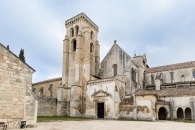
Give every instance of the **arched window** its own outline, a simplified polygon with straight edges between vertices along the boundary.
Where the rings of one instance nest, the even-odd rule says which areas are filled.
[[[73,52],[76,51],[76,40],[74,40],[73,43]]]
[[[117,65],[115,63],[113,66],[113,72],[114,76],[117,76]]]
[[[72,27],[70,31],[71,37],[74,37],[74,29]]]
[[[93,35],[94,35],[92,30],[91,33],[90,39],[93,40]]]
[[[35,95],[36,93],[36,88],[33,88],[32,90]]]
[[[53,94],[52,92],[53,88],[53,84],[51,84],[48,89],[49,91],[49,97],[52,98]]]
[[[174,73],[172,71],[170,74],[170,80],[172,84],[174,81]]]
[[[79,28],[80,27],[76,26],[76,35],[78,35]]]
[[[154,77],[155,76],[151,75],[151,84],[154,85]]]
[[[194,69],[192,73],[193,77],[193,82],[195,79],[195,71]]]
[[[42,97],[43,97],[43,87],[41,87],[39,91],[39,96]]]
[[[91,43],[90,46],[90,53],[93,53],[94,47],[93,43]]]

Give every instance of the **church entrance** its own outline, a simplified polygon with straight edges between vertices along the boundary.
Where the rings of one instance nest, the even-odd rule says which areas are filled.
[[[98,103],[97,106],[98,104],[98,108],[97,115],[98,113],[98,118],[104,118],[104,103]]]
[[[161,120],[166,120],[167,114],[166,109],[163,107],[162,106],[159,110],[158,115],[158,119]]]

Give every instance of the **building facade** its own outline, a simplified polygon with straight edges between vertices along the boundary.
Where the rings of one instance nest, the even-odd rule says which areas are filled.
[[[146,54],[138,56],[131,57],[115,42],[101,63],[100,62],[100,45],[98,39],[99,28],[94,22],[83,13],[81,13],[65,22],[66,30],[66,35],[63,41],[63,62],[62,69],[63,67],[62,77],[58,82],[54,92],[56,93],[56,115],[61,116],[85,117],[96,118],[103,118],[112,119],[125,118],[142,120],[175,119],[189,119],[194,120],[194,105],[195,87],[194,89],[195,81],[194,82],[195,74],[195,61],[170,65],[151,68],[147,65],[147,59]],[[33,89],[39,89],[39,95],[36,91],[36,95],[40,96],[41,88],[47,91],[46,93],[52,93],[47,89],[53,81],[49,79],[47,82],[43,81],[43,82],[33,84]],[[48,94],[44,96],[49,98]]]
[[[9,122],[9,128],[19,128],[20,126],[21,121],[26,121],[28,125],[29,126],[34,127],[36,126],[37,116],[37,106],[38,104],[37,99],[33,92],[31,91],[32,87],[32,74],[36,71],[27,64],[23,62],[13,53],[0,43],[0,121]]]

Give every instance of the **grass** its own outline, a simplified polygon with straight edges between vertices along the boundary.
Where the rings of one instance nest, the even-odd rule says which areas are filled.
[[[154,122],[151,120],[142,120],[136,119],[136,120],[128,118],[120,118],[116,120],[123,121],[141,121],[150,122]]]
[[[38,116],[37,118],[37,122],[43,122],[58,121],[77,121],[88,120],[92,120],[90,118],[80,117],[76,117],[62,116]]]
[[[175,120],[175,122],[179,122],[190,123],[195,123],[195,121],[189,120]]]
[[[46,122],[61,121],[78,121],[91,120],[95,120],[91,118],[81,117],[77,117],[61,116],[38,116],[37,118],[37,122]],[[123,121],[140,121],[153,122],[150,120],[136,120],[123,118],[120,118],[116,120]],[[195,121],[187,120],[174,120],[172,121],[178,122],[191,123],[195,123]],[[168,121],[170,121],[169,119]]]

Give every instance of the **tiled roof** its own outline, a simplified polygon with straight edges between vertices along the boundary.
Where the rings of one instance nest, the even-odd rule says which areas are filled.
[[[149,73],[158,72],[171,70],[180,69],[184,68],[195,67],[195,61],[189,61],[191,62],[186,62],[175,64],[168,65],[162,66],[157,67],[149,68],[146,69],[146,73]]]
[[[163,96],[173,96],[171,97],[178,96],[182,96],[189,95],[187,96],[194,95],[195,95],[195,88],[185,87],[183,88],[168,89],[160,90],[143,90],[143,89],[138,91],[136,94],[138,96],[150,95]]]

